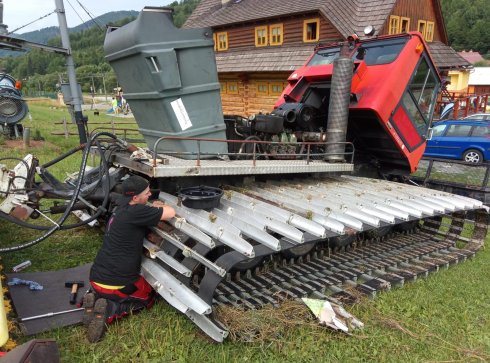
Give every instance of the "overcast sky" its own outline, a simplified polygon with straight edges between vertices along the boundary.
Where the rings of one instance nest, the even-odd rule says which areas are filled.
[[[22,26],[35,21],[32,25],[18,30],[17,33],[23,33],[36,30],[50,26],[58,26],[57,14],[53,14],[41,20],[36,20],[56,10],[55,0],[3,0],[4,10],[3,23],[7,25],[10,32]],[[128,10],[135,10],[140,11],[146,6],[163,6],[169,4],[174,1],[166,0],[65,0],[63,1],[67,19],[68,27],[74,27],[90,19],[89,14],[79,5],[82,4],[92,16],[96,17],[111,11]]]

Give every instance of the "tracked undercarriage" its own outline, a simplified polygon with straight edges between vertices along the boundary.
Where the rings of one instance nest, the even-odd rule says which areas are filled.
[[[488,229],[488,215],[481,202],[467,198],[392,182],[345,176],[341,177],[258,184],[226,188],[219,207],[208,211],[197,211],[184,207],[174,196],[161,192],[159,198],[175,208],[179,216],[186,219],[172,223],[175,230],[154,229],[154,245],[148,241],[145,245],[151,257],[143,262],[142,270],[145,277],[168,302],[187,315],[214,340],[222,341],[228,332],[211,318],[214,305],[225,304],[247,308],[256,308],[266,304],[278,305],[283,299],[306,297],[326,298],[342,302],[353,302],[361,295],[373,296],[378,292],[415,280],[439,269],[471,258],[483,244]],[[203,241],[198,237],[193,227],[205,233]]]
[[[121,181],[132,173],[147,177],[157,197],[174,208],[178,216],[154,229],[146,241],[141,273],[167,302],[189,317],[208,335],[221,343],[228,331],[213,318],[213,308],[223,303],[252,309],[267,304],[279,305],[283,299],[309,296],[347,303],[414,280],[440,268],[471,258],[483,243],[488,227],[488,214],[482,202],[457,195],[384,180],[389,177],[400,180],[416,170],[425,147],[441,81],[422,36],[418,32],[360,40],[356,36],[338,44],[316,47],[307,63],[288,77],[288,84],[271,113],[248,117],[222,115],[211,29],[175,29],[169,9],[145,8],[135,21],[108,32],[104,46],[107,59],[114,68],[148,148],[131,147],[114,135],[102,132],[92,136],[88,142],[41,166],[33,157],[24,159],[12,172],[0,167],[0,192],[7,196],[0,206],[0,217],[28,227],[17,219],[40,217],[40,198],[66,199],[66,203],[52,206],[49,212],[64,214],[49,227],[37,227],[46,231],[43,236],[20,246],[0,249],[4,252],[29,247],[57,231],[104,220],[115,207],[110,194],[119,194]],[[84,152],[79,172],[61,183],[47,169],[82,148]],[[86,165],[91,149],[99,154],[100,166],[89,171]],[[73,210],[84,222],[66,226],[64,222]],[[101,144],[101,137],[109,138],[113,143]]]

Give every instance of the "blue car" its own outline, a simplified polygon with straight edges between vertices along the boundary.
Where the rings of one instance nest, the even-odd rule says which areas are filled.
[[[469,163],[480,163],[490,160],[490,122],[486,121],[468,120],[450,120],[434,123],[431,137],[427,142],[426,148],[424,156],[462,160]]]

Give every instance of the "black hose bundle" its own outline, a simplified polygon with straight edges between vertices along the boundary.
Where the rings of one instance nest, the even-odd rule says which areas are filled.
[[[79,171],[77,183],[72,196],[63,214],[55,223],[53,227],[33,225],[16,219],[0,211],[0,218],[1,218],[25,227],[41,230],[46,230],[46,233],[35,239],[15,246],[0,248],[0,253],[17,251],[34,245],[42,241],[50,236],[58,230],[63,230],[78,227],[89,223],[100,216],[104,212],[106,211],[106,207],[109,200],[110,186],[107,187],[102,205],[95,214],[85,221],[70,225],[64,226],[62,225],[68,217],[73,207],[77,201],[82,184],[88,157],[92,144],[95,142],[98,148],[107,178],[107,182],[109,182],[109,169],[107,161],[103,154],[100,144],[97,139],[101,136],[106,136],[125,143],[114,135],[107,132],[100,132],[93,135],[85,145],[83,152],[82,160]],[[51,165],[54,163],[49,163],[47,164]]]

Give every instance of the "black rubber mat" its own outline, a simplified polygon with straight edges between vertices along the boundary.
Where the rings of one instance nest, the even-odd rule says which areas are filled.
[[[84,286],[78,290],[77,303],[81,300],[83,296],[89,287],[89,280],[88,280],[91,264],[87,264],[79,267],[63,270],[43,272],[11,273],[7,274],[7,282],[16,277],[24,280],[28,280],[36,282],[43,286],[43,290],[29,290],[29,286],[23,285],[8,286],[12,302],[19,320],[30,317],[75,309],[78,307],[69,303],[70,297],[70,289],[65,287],[65,281],[84,281]],[[82,310],[52,316],[39,318],[19,323],[25,335],[32,335],[56,328],[81,323],[82,319]]]

